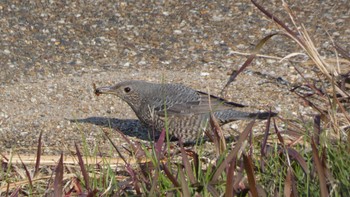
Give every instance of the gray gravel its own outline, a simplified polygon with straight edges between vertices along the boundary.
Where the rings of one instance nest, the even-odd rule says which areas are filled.
[[[101,85],[108,85],[128,79],[138,79],[159,82],[163,81],[181,83],[203,91],[218,94],[228,78],[228,73],[237,68],[244,62],[245,57],[234,52],[250,52],[262,37],[279,30],[276,26],[253,6],[249,1],[222,1],[216,2],[198,1],[160,2],[156,3],[136,1],[119,2],[97,1],[64,2],[52,0],[48,1],[0,1],[0,8],[0,137],[0,152],[6,152],[12,150],[29,153],[34,152],[39,133],[43,131],[44,150],[47,155],[71,149],[74,142],[81,143],[84,136],[91,147],[110,148],[109,143],[102,136],[102,130],[109,132],[116,143],[122,144],[120,137],[112,128],[118,128],[135,140],[145,140],[144,130],[129,107],[117,98],[110,96],[93,96],[92,82]],[[291,7],[310,32],[321,54],[327,56],[333,54],[330,37],[350,51],[350,5],[348,1],[294,1]],[[230,87],[226,99],[254,107],[250,110],[266,109],[270,106],[282,116],[288,118],[298,118],[298,113],[311,113],[310,109],[303,107],[298,99],[284,87],[277,85],[275,81],[249,71],[241,74]],[[257,71],[272,77],[282,77],[289,81],[295,82],[302,81],[289,62],[279,62],[273,59],[258,58],[248,70]],[[281,57],[293,52],[301,52],[300,48],[283,37],[277,37],[270,40],[261,53]],[[287,21],[287,16],[284,12],[280,1],[268,1],[263,4],[271,11]],[[233,127],[241,131],[241,123],[234,123]],[[312,75],[305,70],[307,76]],[[112,125],[108,126],[110,120]]]

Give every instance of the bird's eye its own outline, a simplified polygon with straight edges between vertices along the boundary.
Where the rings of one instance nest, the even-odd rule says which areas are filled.
[[[124,90],[126,93],[130,92],[131,91],[130,87],[125,87]]]

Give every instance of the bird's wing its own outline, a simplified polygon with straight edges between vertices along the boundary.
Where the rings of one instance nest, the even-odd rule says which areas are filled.
[[[211,95],[206,94],[208,93],[200,92],[199,91],[195,93],[197,94],[197,95],[195,99],[191,99],[179,103],[175,103],[167,106],[162,106],[156,107],[155,111],[158,116],[165,117],[165,113],[166,113],[168,117],[175,116],[189,116],[201,114],[207,114],[210,112],[222,111],[239,107],[246,107],[243,105],[231,102],[229,102],[219,97],[218,97]]]

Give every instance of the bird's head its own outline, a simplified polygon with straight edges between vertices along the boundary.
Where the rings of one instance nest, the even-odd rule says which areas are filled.
[[[139,109],[142,100],[143,92],[145,88],[145,86],[147,86],[146,82],[140,81],[124,81],[112,86],[103,87],[95,88],[95,93],[97,96],[101,94],[112,94],[117,96],[126,102],[135,110]]]

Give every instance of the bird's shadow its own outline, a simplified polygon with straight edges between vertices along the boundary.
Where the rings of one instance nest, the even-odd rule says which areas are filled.
[[[119,119],[115,118],[97,117],[87,117],[89,118],[79,119],[66,119],[69,121],[73,123],[81,123],[86,124],[84,123],[92,124],[121,131],[124,134],[131,137],[135,137],[142,140],[149,141],[156,141],[159,137],[160,134],[158,132],[154,132],[151,128],[149,128],[142,124],[139,120],[135,119]],[[234,141],[238,141],[237,140],[236,138],[229,137],[225,137],[227,143]],[[198,142],[192,141],[194,142],[185,142],[184,145],[187,146],[191,146],[197,143]],[[172,136],[170,140],[171,141],[177,141],[177,139],[176,138]],[[209,138],[205,137],[202,143],[206,142]]]
[[[151,131],[153,130],[149,128],[148,128],[142,124],[139,120],[135,119],[119,119],[115,118],[97,117],[87,117],[89,118],[77,119],[66,119],[69,121],[73,123],[79,123],[86,124],[84,123],[92,124],[121,131],[124,134],[131,137],[136,137],[136,138],[148,141],[152,140],[157,139],[159,134]]]

